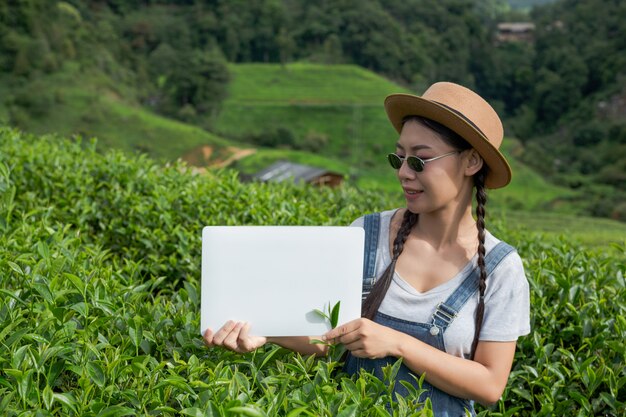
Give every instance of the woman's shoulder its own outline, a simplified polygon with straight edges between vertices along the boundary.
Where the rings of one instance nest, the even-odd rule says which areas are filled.
[[[514,280],[526,281],[523,262],[515,247],[497,238],[487,231],[485,238],[485,247],[487,254],[498,245],[498,243],[503,242],[510,246],[513,250],[507,253],[493,270],[493,279],[497,279],[497,277],[502,276],[509,277],[507,281]]]
[[[489,230],[485,230],[485,248],[486,252],[488,252],[494,248],[500,243],[503,243],[511,247],[514,250],[510,253],[514,253],[517,254],[517,252],[516,248],[509,243],[500,239],[492,234]]]
[[[403,210],[402,209],[397,209],[386,210],[380,212],[380,217],[381,223],[385,224],[386,222],[387,224],[392,220],[393,216],[398,210]],[[365,215],[363,215],[352,222],[350,226],[355,227],[363,227],[364,223],[364,219]]]

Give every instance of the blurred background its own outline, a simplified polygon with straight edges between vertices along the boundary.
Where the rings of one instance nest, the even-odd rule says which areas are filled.
[[[97,138],[99,153],[111,148],[142,153],[164,163],[182,158],[199,172],[219,168],[236,169],[241,179],[284,179],[286,171],[307,181],[336,185],[342,181],[363,189],[393,192],[397,187],[393,172],[386,166],[384,155],[393,149],[396,135],[386,119],[382,105],[385,95],[397,92],[421,94],[430,83],[442,80],[460,83],[476,90],[493,104],[505,122],[505,151],[514,167],[513,185],[492,195],[498,206],[534,217],[547,213],[626,220],[626,2],[615,0],[544,1],[534,0],[326,0],[176,0],[3,0],[0,5],[0,124],[36,134],[54,134],[68,138]]]

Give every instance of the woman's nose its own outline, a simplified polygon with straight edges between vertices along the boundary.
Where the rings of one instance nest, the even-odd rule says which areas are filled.
[[[405,158],[402,163],[401,167],[398,170],[397,174],[399,179],[402,180],[411,180],[416,178],[416,172],[412,169],[409,166]]]

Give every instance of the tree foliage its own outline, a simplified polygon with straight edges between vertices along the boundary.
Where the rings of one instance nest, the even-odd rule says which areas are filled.
[[[528,14],[516,8],[520,2],[464,0],[251,0],[71,0],[52,2],[45,0],[11,0],[0,3],[0,71],[7,86],[3,104],[15,125],[27,117],[40,117],[49,107],[49,92],[37,98],[32,85],[36,78],[63,71],[66,65],[80,65],[81,71],[103,73],[115,83],[136,91],[135,100],[162,114],[209,128],[227,94],[229,76],[227,63],[312,61],[326,63],[353,63],[372,70],[420,93],[433,81],[444,80],[462,83],[484,95],[505,118],[507,134],[515,134],[525,143],[525,159],[553,181],[588,188],[591,196],[605,194],[590,188],[608,186],[614,191],[597,204],[607,208],[624,200],[624,189],[619,187],[621,162],[626,156],[622,135],[626,121],[626,3],[613,0],[586,0],[528,1],[523,4],[548,3],[535,8]],[[522,18],[535,24],[532,42],[497,42],[496,23]],[[590,207],[591,212],[607,214],[607,210]]]

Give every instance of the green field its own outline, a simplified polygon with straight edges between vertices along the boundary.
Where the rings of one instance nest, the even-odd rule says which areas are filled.
[[[328,65],[304,63],[292,63],[283,65],[275,64],[234,64],[229,66],[233,79],[229,89],[227,104],[234,105],[252,104],[265,105],[277,104],[326,105],[332,104],[349,105],[368,105],[382,107],[382,100],[387,94],[408,91],[372,72],[353,65]]]
[[[0,127],[0,415],[9,417],[28,416],[211,416],[230,417],[251,416],[398,417],[431,416],[422,406],[417,390],[402,398],[392,398],[393,367],[382,381],[365,372],[356,377],[345,374],[337,357],[307,358],[271,344],[245,356],[205,347],[199,335],[201,232],[204,225],[344,225],[367,212],[389,208],[391,203],[384,193],[344,186],[335,189],[289,184],[241,183],[234,171],[224,170],[197,176],[178,163],[165,166],[146,157],[110,150],[99,151],[91,144],[58,137],[36,137]],[[522,228],[520,213],[495,213],[489,217],[490,230],[519,249],[531,290],[531,335],[519,338],[512,372],[502,398],[491,408],[478,407],[478,416],[594,416],[623,417],[626,406],[626,301],[624,225],[616,222],[564,217],[557,223],[555,217],[527,214]],[[571,226],[586,229],[583,240],[603,228],[604,238],[581,243]]]

